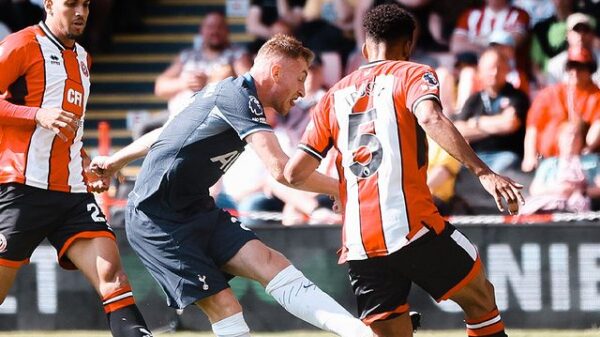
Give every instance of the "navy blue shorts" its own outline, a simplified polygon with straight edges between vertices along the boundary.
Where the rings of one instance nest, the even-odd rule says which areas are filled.
[[[217,208],[209,211],[198,213],[184,222],[167,220],[153,215],[149,216],[129,203],[126,212],[126,227],[127,237],[132,247],[148,270],[160,285],[167,297],[167,304],[174,308],[183,308],[199,300],[215,294],[229,287],[228,281],[234,276],[225,273],[219,269],[227,262],[248,242],[257,238],[255,234],[227,212]]]
[[[67,258],[66,253],[72,244],[78,239],[89,239],[97,237],[104,237],[115,239],[115,235],[107,223],[103,213],[91,193],[68,193],[37,188],[18,183],[0,184],[0,265],[15,268],[27,263],[36,247],[46,238],[54,246],[58,253],[59,264],[66,269],[76,269],[73,263]]]

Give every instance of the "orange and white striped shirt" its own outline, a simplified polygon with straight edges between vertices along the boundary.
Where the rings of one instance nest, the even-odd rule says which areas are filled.
[[[39,188],[65,192],[82,193],[87,191],[83,166],[83,121],[90,88],[90,56],[78,43],[72,48],[65,48],[42,21],[39,25],[29,27],[8,36],[0,43],[0,183],[16,182]],[[34,118],[38,108],[59,108],[74,114],[82,121],[75,135],[64,142],[51,131],[36,125]]]
[[[418,103],[428,99],[439,100],[439,84],[435,73],[430,67],[410,62],[396,61],[379,61],[363,66],[336,84],[313,110],[312,119],[299,146],[303,150],[321,160],[332,146],[338,151],[337,166],[340,179],[340,195],[345,208],[344,217],[343,242],[341,261],[358,260],[388,255],[432,230],[440,234],[446,224],[434,205],[426,183],[427,159],[427,138],[412,112]]]

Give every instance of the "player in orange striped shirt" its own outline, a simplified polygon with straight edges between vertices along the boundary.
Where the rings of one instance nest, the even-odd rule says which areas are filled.
[[[66,269],[79,269],[92,284],[102,300],[113,337],[146,337],[151,335],[134,301],[129,283],[122,267],[114,235],[91,192],[104,191],[109,183],[86,173],[89,162],[82,145],[83,123],[90,85],[90,55],[74,40],[83,33],[89,11],[90,0],[45,0],[44,4],[46,15],[45,21],[10,35],[0,43],[0,302],[4,300],[16,277],[19,268],[28,262],[33,251],[45,237],[56,248],[60,265]]]
[[[493,195],[500,210],[504,210],[502,198],[513,205],[523,201],[519,190],[522,186],[492,172],[475,154],[442,111],[439,99],[439,86],[435,72],[429,67],[407,61],[410,53],[415,23],[411,15],[396,5],[381,5],[369,11],[364,20],[366,39],[362,52],[369,63],[338,82],[316,106],[298,151],[286,166],[285,176],[293,184],[301,183],[312,173],[330,148],[335,148],[340,182],[340,195],[344,210],[343,244],[341,262],[348,261],[350,277],[357,299],[361,319],[370,326],[377,336],[412,336],[407,299],[412,281],[438,301],[452,299],[465,310],[468,336],[506,337],[503,324],[496,307],[492,284],[486,279],[476,247],[460,232],[441,217],[434,205],[426,183],[427,159],[427,134],[448,152],[477,174],[484,188]]]

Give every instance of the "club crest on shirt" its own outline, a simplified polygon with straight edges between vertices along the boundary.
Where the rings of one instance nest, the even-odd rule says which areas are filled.
[[[253,120],[253,121],[266,124],[267,123],[265,114],[264,113],[262,106],[259,100],[254,96],[250,95],[249,98],[249,109],[251,112],[255,117],[250,118]]]
[[[251,95],[249,97],[249,108],[252,113],[257,116],[264,116],[264,113],[261,105],[258,99],[255,97]]]
[[[82,72],[86,77],[89,77],[89,71],[86,65],[83,61],[80,61],[80,64]]]
[[[439,87],[439,83],[435,76],[430,72],[426,72],[422,77],[423,82],[426,83],[421,86],[422,90],[431,90],[435,89]]]

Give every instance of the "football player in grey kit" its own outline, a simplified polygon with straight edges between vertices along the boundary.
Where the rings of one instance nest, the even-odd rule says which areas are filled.
[[[207,314],[216,336],[250,336],[248,327],[244,320],[241,306],[227,283],[232,274],[259,281],[273,297],[290,313],[322,329],[347,337],[371,336],[370,330],[310,281],[281,254],[265,245],[251,232],[228,213],[217,208],[208,190],[227,170],[243,150],[246,144],[250,144],[276,180],[289,186],[282,173],[288,160],[265,118],[264,108],[272,108],[285,115],[297,99],[305,94],[304,83],[313,53],[292,37],[277,35],[263,45],[250,72],[237,78],[228,78],[197,93],[192,103],[163,127],[144,136],[112,156],[94,158],[92,168],[103,175],[111,175],[130,161],[147,154],[134,188],[129,197],[126,215],[127,236],[132,247],[166,294],[168,306],[182,308],[194,303]],[[301,189],[331,195],[338,195],[337,180],[315,173]]]

